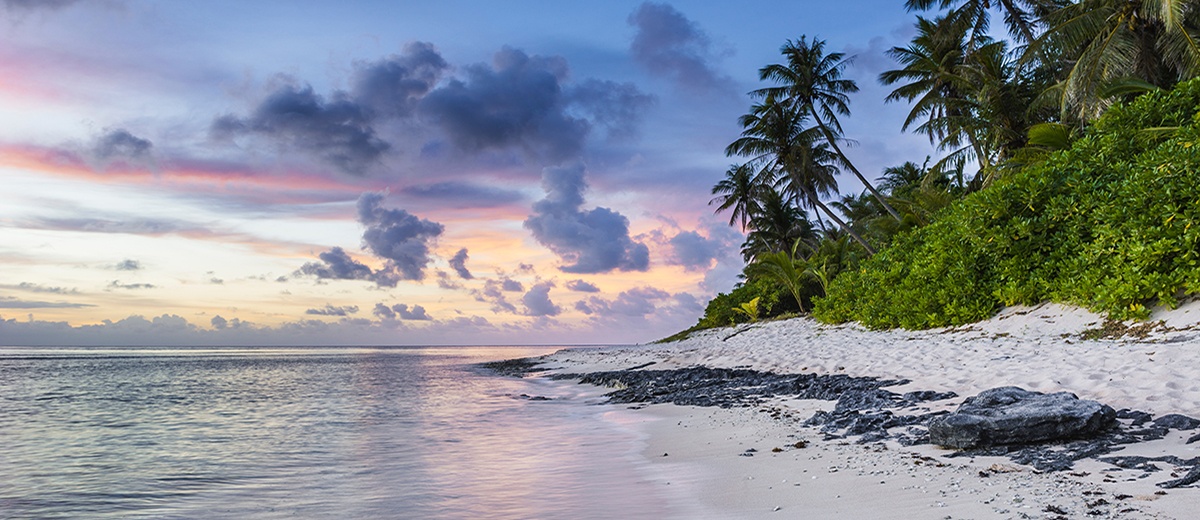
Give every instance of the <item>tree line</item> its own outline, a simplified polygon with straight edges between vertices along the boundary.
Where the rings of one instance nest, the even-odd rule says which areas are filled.
[[[1146,94],[1168,90],[1200,73],[1200,0],[906,0],[905,6],[916,15],[916,34],[907,45],[886,51],[899,67],[879,74],[879,83],[893,88],[885,101],[912,105],[901,129],[926,136],[940,153],[940,159],[921,158],[885,169],[872,181],[851,162],[844,149],[854,143],[843,132],[841,120],[851,115],[850,98],[859,86],[843,74],[854,58],[828,50],[824,40],[802,36],[781,46],[781,62],[760,68],[759,77],[767,86],[751,91],[752,107],[738,120],[742,133],[724,151],[737,160],[713,188],[711,205],[747,234],[741,252],[747,264],[741,282],[732,292],[715,297],[697,327],[722,326],[737,322],[810,311],[815,300],[825,297],[833,280],[889,247],[896,239],[936,221],[950,205],[1043,163],[1055,152],[1070,148],[1113,106],[1126,104]],[[840,194],[838,175],[849,172],[866,188],[859,194]],[[1147,126],[1137,135],[1170,132],[1172,127]],[[1007,38],[992,38],[992,24],[1000,20]]]

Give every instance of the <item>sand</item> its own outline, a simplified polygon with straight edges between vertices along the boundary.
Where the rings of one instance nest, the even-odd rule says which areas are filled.
[[[1080,460],[1071,471],[1042,473],[999,457],[949,458],[953,451],[933,446],[904,447],[894,442],[856,444],[853,438],[826,441],[818,430],[800,424],[817,410],[833,408],[832,402],[777,399],[763,406],[729,409],[660,405],[629,407],[613,405],[612,419],[644,433],[644,480],[666,492],[680,518],[865,518],[888,519],[1031,518],[1200,518],[1200,488],[1186,487],[1163,491],[1154,485],[1187,470],[1156,462],[1162,471],[1123,470],[1096,460]],[[1148,322],[1134,325],[1131,335],[1116,339],[1086,339],[1106,323],[1102,317],[1084,310],[1056,305],[1007,309],[988,321],[965,327],[924,331],[870,331],[856,325],[828,326],[803,318],[706,331],[677,343],[617,348],[567,350],[548,356],[546,365],[559,372],[583,372],[629,368],[653,361],[655,370],[696,366],[749,368],[782,373],[842,374],[912,380],[890,391],[928,390],[957,392],[959,398],[930,404],[930,410],[953,409],[965,398],[988,388],[1012,385],[1043,392],[1068,391],[1116,408],[1200,416],[1200,302],[1191,302],[1173,310],[1156,310]],[[1162,440],[1133,445],[1112,455],[1175,455],[1185,459],[1200,456],[1200,443],[1184,443],[1194,432],[1173,431]]]

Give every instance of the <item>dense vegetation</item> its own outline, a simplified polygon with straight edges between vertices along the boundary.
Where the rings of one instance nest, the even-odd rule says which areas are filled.
[[[888,51],[900,68],[882,73],[879,82],[894,88],[887,101],[912,103],[904,129],[927,136],[942,154],[931,166],[929,157],[886,169],[873,184],[847,158],[840,119],[850,115],[849,97],[859,86],[841,75],[851,58],[826,51],[825,41],[802,37],[781,47],[782,61],[759,70],[769,85],[750,93],[755,103],[739,121],[744,131],[725,151],[740,160],[713,189],[712,204],[748,233],[742,252],[747,263],[742,284],[712,300],[695,329],[808,312],[825,321],[859,321],[873,327],[923,328],[982,320],[1004,305],[1052,300],[1083,305],[1121,319],[1145,317],[1149,303],[1173,304],[1182,294],[1200,293],[1200,229],[1200,158],[1195,144],[1200,130],[1200,82],[1186,82],[1200,72],[1200,0],[906,0],[909,10],[942,9],[935,17],[916,17],[916,35],[909,45]],[[842,172],[852,173],[866,188],[861,195],[839,195],[837,179]],[[994,40],[987,29],[997,13],[1009,31],[1009,40]]]
[[[1200,80],[1191,80],[1171,92],[1146,95],[1129,105],[1111,108],[1073,147],[1001,180],[955,204],[930,225],[899,237],[892,246],[863,263],[860,269],[834,279],[827,298],[819,301],[814,314],[823,321],[859,321],[871,327],[923,328],[966,323],[986,318],[1001,306],[1050,300],[1082,305],[1120,319],[1145,317],[1149,302],[1172,304],[1181,293],[1200,293],[1200,153]]]

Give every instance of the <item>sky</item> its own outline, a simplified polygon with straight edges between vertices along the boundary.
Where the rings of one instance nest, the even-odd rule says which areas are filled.
[[[0,345],[347,345],[612,344],[653,341],[695,324],[711,296],[732,289],[743,266],[738,250],[744,236],[709,205],[711,188],[734,161],[722,151],[741,132],[736,119],[749,110],[759,67],[782,61],[779,46],[805,35],[855,58],[845,73],[861,86],[841,124],[854,143],[846,153],[869,178],[906,161],[920,162],[934,152],[925,138],[900,131],[909,106],[886,102],[878,73],[895,67],[884,51],[909,42],[915,17],[899,0],[694,2],[285,1],[0,0],[0,320]],[[848,172],[838,179],[843,195],[863,189]]]

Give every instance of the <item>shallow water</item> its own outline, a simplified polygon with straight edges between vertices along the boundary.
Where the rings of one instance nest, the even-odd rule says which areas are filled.
[[[471,365],[485,361],[544,354],[557,348],[448,347],[440,348],[0,348],[0,517],[11,518],[608,518],[669,516],[663,499],[643,485],[639,433],[605,417],[612,407],[596,406],[588,388],[536,379],[501,378],[480,372]],[[522,399],[521,394],[555,397],[549,401]]]

